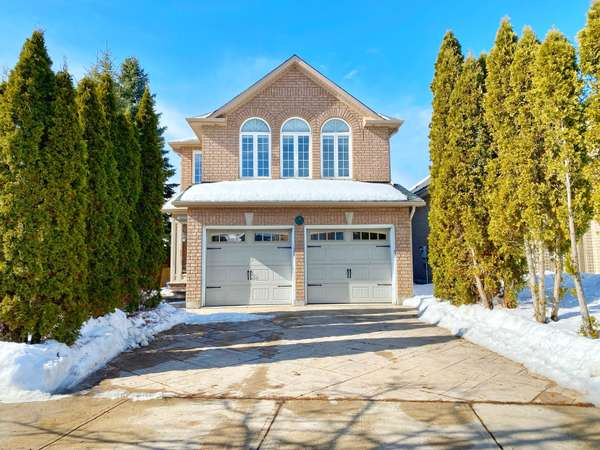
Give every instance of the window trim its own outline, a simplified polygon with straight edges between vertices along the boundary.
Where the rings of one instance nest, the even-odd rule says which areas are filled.
[[[339,117],[331,117],[323,122],[321,127],[320,140],[321,178],[328,179],[352,179],[353,173],[353,149],[352,128],[348,122]],[[323,153],[324,147],[323,143],[326,136],[332,136],[334,139],[334,176],[324,176],[324,162]],[[339,176],[338,157],[339,150],[338,149],[338,138],[341,136],[348,136],[348,176]],[[345,123],[348,126],[349,132],[323,132],[323,129],[326,124],[333,120],[339,120]]]
[[[268,122],[264,119],[260,117],[249,117],[241,123],[239,130],[239,175],[240,179],[268,179],[273,177],[272,162],[272,130]],[[268,136],[268,159],[269,175],[265,176],[258,176],[258,136],[264,136],[264,135]],[[252,136],[253,144],[253,175],[251,176],[243,175],[242,144],[243,140],[243,136]],[[269,132],[243,132],[242,129],[247,122],[254,119],[257,119],[263,122],[267,125]]]
[[[194,150],[192,154],[192,184],[201,184],[202,182],[202,151],[198,150]],[[198,154],[200,157],[200,178],[198,182],[196,182],[196,163],[195,165],[196,157]]]
[[[309,123],[303,118],[294,116],[286,119],[282,124],[280,130],[280,178],[293,179],[312,179],[312,129]],[[294,176],[283,176],[283,141],[284,137],[293,137],[294,141]],[[308,176],[302,177],[298,175],[298,136],[308,136]],[[283,129],[286,123],[294,119],[302,120],[307,126],[309,130],[308,132],[284,132]]]

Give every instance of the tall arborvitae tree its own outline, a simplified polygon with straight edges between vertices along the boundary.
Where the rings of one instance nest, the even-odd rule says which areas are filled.
[[[470,55],[464,62],[462,71],[450,98],[450,112],[448,116],[448,155],[449,163],[452,167],[451,194],[451,211],[461,232],[463,253],[468,255],[468,263],[461,274],[462,284],[471,283],[478,299],[485,308],[493,308],[492,297],[497,292],[496,255],[488,234],[489,216],[487,201],[485,195],[485,182],[487,166],[491,157],[490,138],[483,111],[483,99],[485,91],[485,55],[478,59]]]
[[[52,116],[52,104],[55,88],[55,76],[51,69],[51,61],[46,51],[43,33],[36,31],[24,44],[15,68],[11,72],[5,86],[0,108],[0,335],[15,340],[24,340],[30,333],[34,340],[39,340],[48,331],[42,329],[43,314],[41,308],[46,307],[48,291],[42,286],[48,277],[43,273],[47,266],[41,255],[44,234],[49,211],[36,207],[45,200],[46,192],[43,180],[45,170],[42,164],[43,156],[48,144],[48,132]]]
[[[87,222],[87,236],[89,267],[88,295],[93,315],[97,316],[113,310],[120,305],[120,282],[115,273],[116,262],[120,260],[119,250],[120,234],[118,211],[114,196],[114,186],[119,186],[118,175],[110,141],[110,129],[97,93],[97,84],[89,77],[84,77],[80,82],[78,88],[78,111],[84,139],[87,146],[89,174],[89,204]]]
[[[498,192],[502,184],[515,183],[519,180],[511,179],[507,180],[502,173],[503,165],[512,158],[515,129],[513,109],[508,105],[507,100],[511,92],[510,71],[517,44],[517,37],[508,19],[504,17],[497,32],[495,42],[487,60],[486,93],[484,97],[485,118],[491,137],[490,159],[488,163],[486,182],[486,195],[488,199],[490,220],[489,229],[490,236],[494,244],[494,258],[497,262],[497,274],[503,288],[503,302],[505,306],[516,307],[518,290],[522,285],[524,266],[522,234],[516,229],[511,227],[516,211],[506,209],[504,196]]]
[[[452,228],[455,224],[455,219],[446,207],[449,199],[448,183],[451,176],[447,162],[448,127],[447,121],[450,105],[450,97],[455,84],[460,74],[463,61],[463,57],[460,44],[453,33],[449,31],[444,37],[435,65],[435,72],[431,87],[433,98],[429,140],[431,166],[430,170],[431,176],[430,189],[431,203],[429,216],[430,228],[428,254],[433,276],[435,295],[441,298],[454,298],[457,277],[454,263],[456,259],[453,252],[456,247],[455,240],[459,238],[452,233]]]
[[[121,99],[131,116],[135,117],[146,86],[149,84],[149,77],[135,57],[130,57],[125,59],[121,65],[119,76],[119,90]],[[163,158],[163,169],[165,172],[166,181],[176,173],[168,158],[168,152],[165,148],[164,135],[166,128],[159,125],[158,128]],[[164,188],[164,198],[169,199],[174,195],[177,184],[171,183],[165,183]],[[160,119],[160,112],[158,116]]]
[[[587,92],[587,96],[585,104],[585,114],[587,127],[585,137],[587,151],[592,160],[589,169],[589,174],[593,189],[593,199],[595,218],[600,221],[600,0],[595,0],[588,13],[586,26],[579,34],[581,69],[585,77]]]
[[[53,331],[49,334],[63,342],[71,343],[76,339],[80,326],[88,317],[87,290],[88,270],[86,221],[88,192],[87,177],[87,155],[77,114],[76,96],[71,77],[65,69],[56,74],[56,91],[52,111],[52,121],[49,128],[47,149],[42,155],[42,161],[47,195],[38,207],[45,210],[47,222],[42,237],[43,241],[42,254],[46,264],[45,272],[47,277],[45,284],[51,305],[48,309],[44,329]]]
[[[543,287],[543,273],[538,277],[537,267],[543,268],[547,227],[550,222],[550,205],[545,173],[543,135],[537,122],[533,108],[533,99],[532,83],[534,72],[534,65],[539,43],[533,31],[527,27],[518,43],[510,69],[510,80],[509,93],[505,100],[507,110],[512,111],[512,136],[508,135],[509,146],[500,150],[497,160],[498,175],[491,202],[493,214],[490,223],[490,232],[496,241],[501,241],[503,233],[513,240],[509,249],[520,250],[526,255],[527,266],[529,274],[528,280],[533,300],[536,320],[545,321],[546,308],[545,295]],[[538,259],[541,254],[541,266]]]
[[[139,295],[140,291],[138,270],[140,253],[140,245],[138,233],[133,222],[141,189],[140,156],[140,150],[132,126],[118,103],[115,80],[109,55],[104,55],[98,69],[98,97],[109,127],[110,153],[109,170],[108,175],[109,179],[118,179],[118,183],[109,185],[109,195],[113,200],[118,219],[119,233],[118,240],[119,260],[115,262],[115,274],[119,280],[120,286],[119,294],[122,299],[122,303],[132,310],[136,309],[139,303]]]
[[[533,81],[535,100],[535,112],[543,131],[549,182],[556,191],[559,201],[555,206],[556,215],[560,218],[561,232],[571,242],[567,268],[573,279],[582,317],[582,334],[591,337],[594,333],[581,283],[577,240],[587,228],[591,217],[590,200],[590,185],[583,172],[588,159],[582,140],[584,123],[580,98],[582,94],[582,82],[579,76],[575,50],[565,37],[558,30],[551,30],[547,35],[537,54]]]
[[[159,285],[160,269],[166,257],[164,244],[165,236],[161,208],[163,204],[163,185],[166,180],[163,164],[161,141],[158,131],[158,117],[154,109],[154,101],[147,86],[140,103],[135,120],[141,152],[141,180],[142,188],[136,215],[137,227],[141,243],[140,274],[142,287],[148,295],[158,289]]]

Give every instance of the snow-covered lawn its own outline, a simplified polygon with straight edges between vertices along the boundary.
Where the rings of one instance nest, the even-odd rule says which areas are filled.
[[[417,307],[421,320],[446,328],[455,334],[525,365],[531,371],[552,379],[563,386],[583,392],[595,405],[600,406],[600,339],[595,340],[579,336],[580,319],[577,299],[569,292],[562,301],[559,313],[559,321],[546,324],[540,324],[534,321],[531,297],[528,289],[524,289],[519,296],[519,307],[513,310],[498,307],[491,312],[478,305],[472,305],[456,307],[445,301],[440,301],[432,297],[432,285],[415,285],[415,296],[405,301],[404,305]],[[590,312],[600,321],[600,275],[583,274],[583,286]],[[550,298],[554,277],[550,274],[545,277]],[[566,275],[562,286],[572,287],[571,279]]]
[[[105,365],[121,352],[148,344],[156,334],[179,324],[202,324],[220,322],[237,322],[268,319],[272,316],[243,313],[227,313],[205,314],[191,312],[163,303],[155,309],[130,316],[119,310],[98,318],[88,320],[82,328],[80,336],[76,343],[70,347],[55,341],[32,345],[0,341],[0,402],[18,402],[50,399],[53,393],[60,392],[75,385],[87,376]]]

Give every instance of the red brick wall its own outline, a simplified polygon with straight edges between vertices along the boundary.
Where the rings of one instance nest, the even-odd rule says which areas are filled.
[[[353,211],[353,224],[390,224],[395,226],[395,252],[397,276],[397,295],[400,300],[412,295],[411,227],[408,208],[385,208],[335,209],[292,207],[279,208],[189,208],[188,213],[188,247],[186,301],[188,307],[199,307],[202,302],[201,295],[202,253],[202,227],[209,225],[246,225],[244,213],[249,212],[254,213],[252,225],[293,225],[296,215],[304,215],[305,225],[346,225],[345,211]],[[304,226],[294,226],[295,231],[296,303],[304,304]]]
[[[273,178],[280,178],[280,130],[283,123],[290,117],[301,117],[309,123],[312,133],[312,178],[320,178],[320,128],[326,120],[336,117],[344,119],[349,123],[352,133],[352,178],[361,181],[390,182],[389,141],[390,131],[386,128],[363,128],[362,115],[350,108],[310,79],[304,72],[292,66],[281,77],[251,100],[226,116],[226,126],[205,126],[202,130],[203,166],[203,181],[213,182],[239,179],[239,132],[241,124],[250,117],[259,117],[267,121],[271,129],[272,152],[271,169]]]

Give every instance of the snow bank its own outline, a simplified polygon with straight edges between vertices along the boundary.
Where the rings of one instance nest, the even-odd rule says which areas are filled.
[[[277,180],[242,180],[195,184],[188,189],[173,203],[234,203],[257,202],[287,202],[291,203],[304,202],[395,202],[408,200],[405,195],[390,184],[364,182],[345,180],[326,180],[279,179]]]
[[[468,305],[457,307],[426,294],[423,287],[419,287],[421,294],[404,301],[404,305],[417,308],[421,320],[447,329],[452,333],[491,350],[522,364],[533,372],[549,378],[561,385],[584,393],[595,405],[600,406],[600,340],[592,340],[578,335],[579,319],[569,316],[570,321],[568,325],[560,325],[561,321],[554,324],[540,324],[531,319],[532,311],[528,311],[527,307],[514,310],[499,308],[489,311],[479,305]],[[593,305],[600,296],[600,275],[586,275],[586,282],[584,288]],[[527,292],[519,296],[527,306]],[[562,315],[570,315],[572,311],[563,311]],[[566,298],[565,303],[569,305],[570,300]]]
[[[72,387],[94,371],[102,367],[121,352],[147,344],[156,334],[179,324],[202,324],[220,322],[239,322],[272,318],[266,315],[239,313],[227,313],[205,314],[191,312],[162,303],[156,309],[140,313],[130,317],[120,310],[95,319],[88,320],[81,329],[80,337],[72,347],[55,341],[32,345],[0,341],[0,402],[17,402],[49,399],[53,393],[60,392]]]

